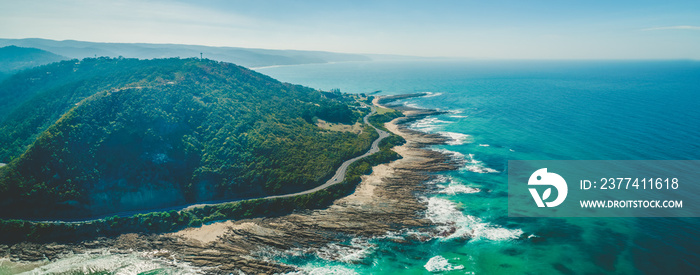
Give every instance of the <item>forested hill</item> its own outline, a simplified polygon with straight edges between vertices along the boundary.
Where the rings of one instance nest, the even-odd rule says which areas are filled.
[[[44,50],[33,48],[28,48],[13,46],[8,46],[0,48],[0,80],[9,75],[20,70],[34,67],[59,61],[69,59],[67,58]]]
[[[322,130],[313,123],[316,117],[332,122],[355,123],[362,115],[350,107],[345,97],[321,92],[305,87],[279,82],[269,77],[233,64],[200,59],[161,59],[151,60],[98,58],[58,62],[18,73],[0,83],[0,162],[8,163],[0,171],[0,218],[78,218],[123,211],[156,208],[217,199],[254,197],[292,192],[311,188],[330,175],[343,160],[363,153],[377,133],[366,127],[360,134]]]

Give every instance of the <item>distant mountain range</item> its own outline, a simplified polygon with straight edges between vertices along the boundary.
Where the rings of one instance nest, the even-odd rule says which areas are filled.
[[[9,46],[30,47],[50,52],[68,59],[75,58],[80,59],[88,57],[118,57],[146,59],[178,57],[183,58],[198,57],[202,56],[207,59],[229,62],[246,67],[256,67],[280,65],[289,65],[353,61],[369,61],[373,59],[368,55],[338,53],[318,51],[280,50],[259,49],[232,47],[218,47],[191,45],[131,43],[104,43],[69,40],[60,41],[35,38],[25,39],[0,39],[0,47]]]

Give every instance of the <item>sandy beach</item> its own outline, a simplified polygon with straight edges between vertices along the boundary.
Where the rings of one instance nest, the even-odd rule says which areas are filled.
[[[430,221],[422,218],[421,212],[425,210],[425,205],[417,198],[416,193],[424,190],[424,183],[432,178],[430,172],[455,169],[455,165],[450,162],[449,157],[437,152],[424,149],[427,145],[443,143],[445,138],[438,135],[429,135],[415,131],[406,128],[406,123],[433,113],[435,111],[405,108],[401,111],[407,116],[384,124],[390,131],[406,139],[406,144],[392,149],[403,157],[393,162],[373,167],[373,172],[369,175],[364,176],[353,194],[337,200],[327,209],[310,211],[272,218],[245,220],[217,224],[213,227],[190,229],[171,234],[181,241],[200,244],[190,246],[183,259],[198,266],[215,267],[221,271],[233,271],[240,270],[247,273],[271,273],[293,271],[293,267],[249,256],[273,253],[284,253],[300,249],[307,253],[314,253],[329,243],[345,241],[349,238],[382,236],[389,232],[409,228],[421,228],[430,225]],[[206,239],[206,243],[202,242],[202,236],[218,236],[217,240]],[[375,99],[375,105],[382,105]],[[226,232],[219,231],[225,227]]]
[[[409,228],[425,228],[432,223],[422,215],[427,206],[416,196],[427,188],[424,183],[434,177],[431,172],[457,169],[447,155],[424,148],[429,145],[445,143],[445,136],[431,135],[408,129],[407,123],[438,112],[431,110],[415,109],[402,106],[388,106],[401,110],[405,116],[386,123],[385,127],[392,132],[403,137],[406,143],[393,149],[403,157],[392,162],[375,166],[371,174],[363,176],[354,193],[339,199],[326,209],[301,211],[285,216],[216,222],[197,228],[188,228],[178,232],[161,234],[125,234],[115,238],[103,238],[72,245],[65,245],[60,249],[47,250],[52,245],[20,244],[7,248],[11,258],[31,260],[33,254],[48,255],[57,258],[66,253],[80,253],[90,248],[104,248],[116,253],[129,253],[135,251],[156,251],[155,256],[185,262],[211,273],[244,272],[248,274],[269,273],[282,273],[295,271],[296,267],[276,262],[269,255],[282,255],[293,252],[314,253],[332,243],[343,242],[353,238],[372,238]],[[380,107],[393,99],[385,97],[380,99],[375,99],[374,104]]]

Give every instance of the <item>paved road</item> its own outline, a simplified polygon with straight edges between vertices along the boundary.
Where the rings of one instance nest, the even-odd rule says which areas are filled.
[[[83,220],[56,220],[48,221],[44,220],[39,222],[56,223],[83,223],[100,220],[109,217],[116,216],[123,217],[132,216],[138,214],[144,214],[154,212],[161,212],[174,210],[178,211],[207,206],[212,206],[239,201],[259,199],[272,199],[277,198],[292,197],[312,193],[327,188],[344,180],[348,168],[351,164],[360,159],[368,156],[379,151],[379,142],[390,135],[389,133],[375,127],[369,123],[368,118],[372,115],[376,113],[376,108],[371,105],[371,112],[363,118],[364,122],[369,125],[377,131],[379,136],[372,144],[369,151],[360,156],[348,160],[342,163],[332,178],[325,183],[321,185],[311,189],[295,193],[288,194],[246,199],[226,200],[215,201],[199,203],[189,205],[147,210],[143,211],[127,211],[106,215],[102,215],[98,218]]]
[[[368,117],[376,113],[376,108],[372,106],[372,111],[364,117],[364,122],[372,127],[378,132],[379,136],[372,144],[369,151],[361,155],[343,162],[334,175],[334,176],[325,183],[312,189],[307,190],[295,193],[281,195],[277,195],[258,198],[259,199],[269,199],[291,197],[312,193],[326,188],[343,181],[347,172],[349,166],[356,161],[379,151],[379,142],[390,135],[389,133],[375,127],[368,122]],[[183,209],[188,209],[205,206],[211,206],[233,201],[226,201],[228,202],[206,203],[202,203],[189,206]]]

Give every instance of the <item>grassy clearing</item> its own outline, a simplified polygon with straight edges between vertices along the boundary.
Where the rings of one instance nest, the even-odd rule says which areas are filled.
[[[362,124],[358,122],[352,125],[336,123],[332,123],[319,119],[318,118],[316,125],[321,128],[324,129],[333,131],[344,132],[350,132],[358,134],[362,132]]]
[[[383,114],[392,112],[396,111],[394,109],[381,107],[377,107],[377,114]]]

